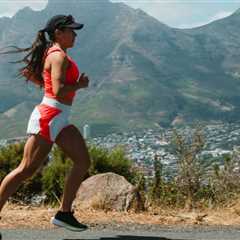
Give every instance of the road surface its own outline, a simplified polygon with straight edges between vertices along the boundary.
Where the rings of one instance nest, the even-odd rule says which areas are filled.
[[[32,229],[1,229],[2,236],[2,240],[69,240],[191,240],[240,240],[240,225],[239,228],[235,227],[196,227],[192,228],[188,227],[187,228],[181,227],[160,227],[152,229],[148,231],[138,228],[134,230],[128,230],[124,231],[123,229],[116,230],[107,228],[99,230],[100,229],[91,228],[85,231],[81,232],[73,232],[60,228],[42,230]]]

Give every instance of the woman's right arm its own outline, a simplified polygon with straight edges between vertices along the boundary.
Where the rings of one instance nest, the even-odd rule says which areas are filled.
[[[81,75],[78,82],[74,84],[69,85],[65,85],[66,73],[66,72],[68,65],[68,60],[66,56],[62,53],[60,52],[56,52],[52,54],[51,63],[51,76],[53,87],[53,92],[56,96],[60,98],[65,96],[66,95],[70,92],[75,91],[81,88],[87,87],[88,85],[88,77],[83,75],[85,73],[81,74]]]

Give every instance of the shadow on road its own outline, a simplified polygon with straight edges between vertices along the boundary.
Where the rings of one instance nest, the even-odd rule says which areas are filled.
[[[96,239],[85,239],[81,238],[77,239],[62,239],[65,240],[185,240],[183,239],[176,239],[160,237],[156,237],[142,236],[137,236],[123,235],[119,235],[115,237],[101,237],[98,239],[94,238]]]

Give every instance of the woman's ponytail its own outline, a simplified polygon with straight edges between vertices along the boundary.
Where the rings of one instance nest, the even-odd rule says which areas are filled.
[[[45,36],[45,32],[44,30],[40,30],[39,32],[38,30],[37,36],[30,49],[29,48],[29,53],[24,57],[23,62],[27,63],[28,64],[19,71],[21,71],[26,69],[36,76],[36,78],[42,81],[42,74],[44,61],[43,60],[44,54],[46,50],[49,46],[49,42],[47,40]]]
[[[12,53],[20,53],[27,52],[27,55],[23,57],[23,59],[13,62],[16,63],[22,63],[26,64],[25,66],[20,69],[19,70],[19,76],[20,76],[24,75],[22,73],[27,71],[29,76],[33,74],[35,78],[36,78],[43,83],[42,74],[44,61],[43,60],[46,49],[49,47],[50,43],[46,38],[44,29],[38,31],[36,38],[31,47],[27,48],[20,48],[16,46],[10,46],[15,50],[11,50],[3,53],[3,54]]]

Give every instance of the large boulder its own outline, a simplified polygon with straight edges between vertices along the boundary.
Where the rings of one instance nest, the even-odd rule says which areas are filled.
[[[82,183],[80,187],[75,201],[75,205],[81,208],[100,209],[107,210],[126,211],[130,210],[137,211],[144,210],[144,205],[140,195],[136,187],[127,181],[124,177],[114,173],[109,172],[109,173],[98,174],[91,177],[87,179]]]

